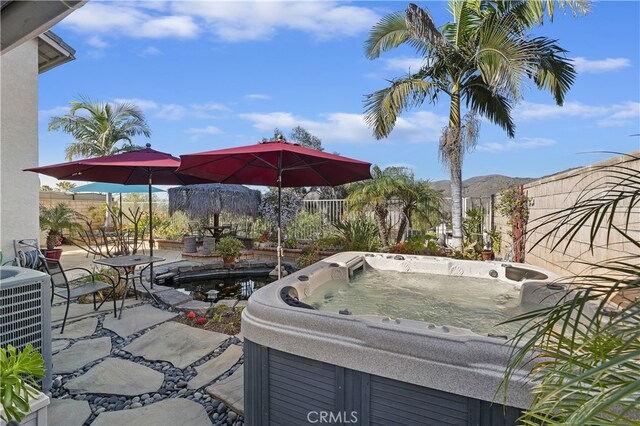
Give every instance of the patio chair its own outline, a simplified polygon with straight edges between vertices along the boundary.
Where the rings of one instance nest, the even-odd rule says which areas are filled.
[[[87,269],[78,267],[65,270],[58,260],[48,259],[43,256],[39,256],[41,265],[45,272],[51,276],[52,291],[51,294],[51,304],[56,296],[66,301],[66,307],[61,330],[61,335],[63,333],[69,311],[70,302],[88,294],[93,296],[93,301],[94,311],[98,310],[110,296],[113,298],[114,318],[116,315],[116,295],[115,291],[116,287],[114,280],[110,277],[104,274],[98,273],[94,273]],[[79,270],[84,271],[88,275],[73,279],[68,279],[67,273],[71,271],[77,271]],[[111,294],[104,297],[101,303],[97,306],[96,293],[111,289]]]

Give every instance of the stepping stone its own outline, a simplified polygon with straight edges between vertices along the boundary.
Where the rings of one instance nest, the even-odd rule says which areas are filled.
[[[68,322],[65,324],[64,333],[60,334],[61,328],[57,328],[52,330],[53,337],[60,337],[65,338],[74,339],[91,336],[95,331],[99,320],[95,317],[91,317],[82,320],[71,323]]]
[[[70,320],[99,315],[110,312],[110,315],[113,316],[113,301],[109,298],[98,311],[94,311],[92,303],[83,304],[77,303],[71,303],[69,307],[69,313],[67,319],[68,325]],[[62,303],[51,307],[51,317],[52,325],[61,325],[64,316],[66,304]],[[125,307],[142,303],[142,301],[134,298],[125,299]],[[119,311],[121,300],[120,298],[117,306]],[[62,299],[56,298],[54,302],[60,301]]]
[[[237,413],[244,415],[244,369],[242,365],[232,375],[225,379],[206,388],[205,391],[213,397],[221,401]]]
[[[49,426],[82,426],[91,414],[91,410],[88,401],[79,401],[71,399],[58,399],[52,398],[47,411]]]
[[[54,354],[68,347],[70,342],[70,340],[64,339],[60,339],[58,340],[53,340],[52,343],[52,353]]]
[[[200,329],[172,321],[162,324],[133,341],[122,349],[136,356],[141,356],[148,360],[157,361],[167,361],[177,368],[185,368],[197,360],[210,353],[230,336],[227,335]]]
[[[142,365],[130,361],[114,358],[109,358],[92,368],[84,374],[67,382],[64,386],[73,394],[82,394],[86,393],[99,394],[111,394],[129,396],[141,395],[145,393],[157,392],[163,384],[164,378],[164,374]]]
[[[182,398],[173,398],[150,404],[143,407],[119,411],[107,412],[100,413],[91,426],[120,426],[143,425],[178,425],[201,426],[211,426],[211,422],[203,406],[193,401]]]
[[[52,359],[53,366],[52,370],[53,374],[70,373],[86,365],[87,364],[105,357],[109,355],[111,350],[111,340],[108,336],[100,338],[85,340],[74,343],[71,347],[56,354]]]
[[[216,357],[195,368],[197,375],[188,382],[188,389],[197,389],[211,382],[229,370],[234,365],[238,362],[243,353],[243,349],[239,346],[235,345],[230,345],[223,353]]]
[[[192,300],[192,296],[188,294],[173,289],[171,290],[165,291],[155,294],[156,298],[157,298],[162,302],[173,307],[184,303]]]
[[[177,313],[173,313],[156,308],[148,304],[128,309],[124,311],[121,320],[108,315],[103,322],[103,327],[113,331],[122,337],[126,337],[132,334],[136,333],[152,326],[168,320],[177,316]]]

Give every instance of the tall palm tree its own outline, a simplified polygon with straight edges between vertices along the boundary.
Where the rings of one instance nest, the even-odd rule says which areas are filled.
[[[528,36],[527,30],[542,23],[546,12],[552,20],[554,8],[569,6],[574,13],[586,13],[589,8],[588,0],[570,0],[559,2],[548,0],[449,0],[449,9],[453,19],[439,29],[428,11],[410,3],[405,12],[397,12],[383,18],[373,27],[365,44],[366,56],[371,59],[377,58],[383,53],[404,44],[411,46],[424,58],[424,65],[417,72],[392,80],[390,86],[367,95],[365,101],[365,118],[378,140],[389,135],[393,129],[398,115],[408,109],[422,105],[426,101],[435,104],[443,94],[450,97],[449,121],[440,138],[440,157],[450,170],[452,194],[453,247],[462,248],[462,165],[465,152],[473,148],[477,140],[479,127],[476,116],[480,115],[504,129],[509,137],[515,137],[515,125],[511,115],[513,104],[521,98],[520,85],[525,78],[531,79],[539,89],[547,89],[552,93],[557,104],[562,105],[566,94],[574,80],[575,71],[570,61],[562,55],[566,52],[549,38]],[[463,116],[462,105],[464,101],[467,113]]]
[[[133,143],[132,138],[141,135],[150,138],[151,132],[144,115],[138,107],[130,103],[120,103],[98,102],[85,97],[77,101],[71,101],[70,112],[63,116],[55,116],[50,119],[48,128],[51,132],[60,130],[71,135],[75,140],[65,148],[66,159],[106,156],[137,148]],[[107,212],[104,226],[109,226],[112,200],[111,194],[107,194]]]

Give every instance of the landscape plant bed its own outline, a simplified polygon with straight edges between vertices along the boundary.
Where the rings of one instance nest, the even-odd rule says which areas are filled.
[[[194,312],[182,313],[172,320],[180,323],[205,330],[232,335],[236,335],[240,333],[242,307],[231,308],[223,304],[212,308],[212,313],[205,316],[197,316]]]

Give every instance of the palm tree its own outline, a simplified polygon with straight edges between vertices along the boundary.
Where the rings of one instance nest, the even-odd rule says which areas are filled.
[[[411,46],[424,58],[424,65],[415,73],[392,80],[390,86],[367,95],[365,101],[365,117],[376,138],[380,139],[388,136],[393,129],[398,115],[408,109],[422,105],[425,100],[435,104],[442,95],[448,95],[450,100],[449,121],[440,138],[440,155],[451,174],[452,204],[453,246],[459,250],[462,246],[462,165],[465,152],[473,148],[477,140],[479,127],[476,116],[480,115],[504,129],[509,137],[515,137],[515,126],[511,114],[513,104],[521,98],[520,85],[525,78],[532,79],[538,88],[550,90],[557,104],[562,105],[566,94],[575,77],[575,71],[570,61],[562,56],[566,51],[546,37],[530,37],[526,31],[542,23],[546,12],[552,20],[556,2],[549,0],[517,0],[509,1],[487,0],[450,0],[449,7],[453,20],[438,29],[429,12],[410,3],[405,12],[398,12],[384,17],[373,27],[365,44],[366,55],[370,59],[376,59],[383,53],[404,44]],[[569,6],[574,13],[587,13],[589,6],[588,0],[568,0],[557,3],[562,7]],[[466,104],[467,114],[462,114],[462,101]]]
[[[149,138],[151,133],[142,111],[135,105],[128,103],[119,103],[97,102],[87,98],[82,98],[77,101],[72,101],[69,113],[61,117],[55,116],[50,119],[48,128],[51,132],[61,130],[74,138],[74,142],[68,144],[65,149],[66,159],[72,160],[76,157],[84,158],[106,156],[137,148],[131,138],[142,135]],[[107,212],[111,211],[112,198],[111,194],[107,194]],[[105,226],[110,226],[110,214],[106,213]]]
[[[141,135],[150,138],[151,132],[147,124],[143,112],[136,106],[129,103],[119,103],[97,102],[84,97],[77,101],[72,101],[69,113],[61,117],[55,116],[50,119],[48,128],[51,132],[60,130],[73,136],[74,142],[68,144],[65,150],[66,158],[71,161],[76,157],[84,158],[113,155],[134,148],[132,138]]]
[[[72,209],[67,205],[63,203],[59,203],[52,207],[47,207],[41,206],[40,211],[40,227],[47,232],[46,245],[48,249],[54,249],[58,238],[61,234],[62,231],[66,229],[71,231],[76,230],[80,230],[81,228],[77,221],[80,217],[78,213]]]
[[[56,189],[62,192],[67,192],[73,189],[77,186],[75,183],[67,181],[61,181],[56,184]]]
[[[433,224],[434,215],[439,216],[439,208],[433,208],[441,203],[441,196],[439,192],[430,186],[429,181],[420,180],[416,180],[412,172],[405,170],[405,174],[398,176],[398,180],[394,196],[400,203],[402,214],[396,238],[396,244],[402,241],[406,228],[413,228],[413,220],[414,214],[420,218],[422,222],[428,223],[430,228]]]

